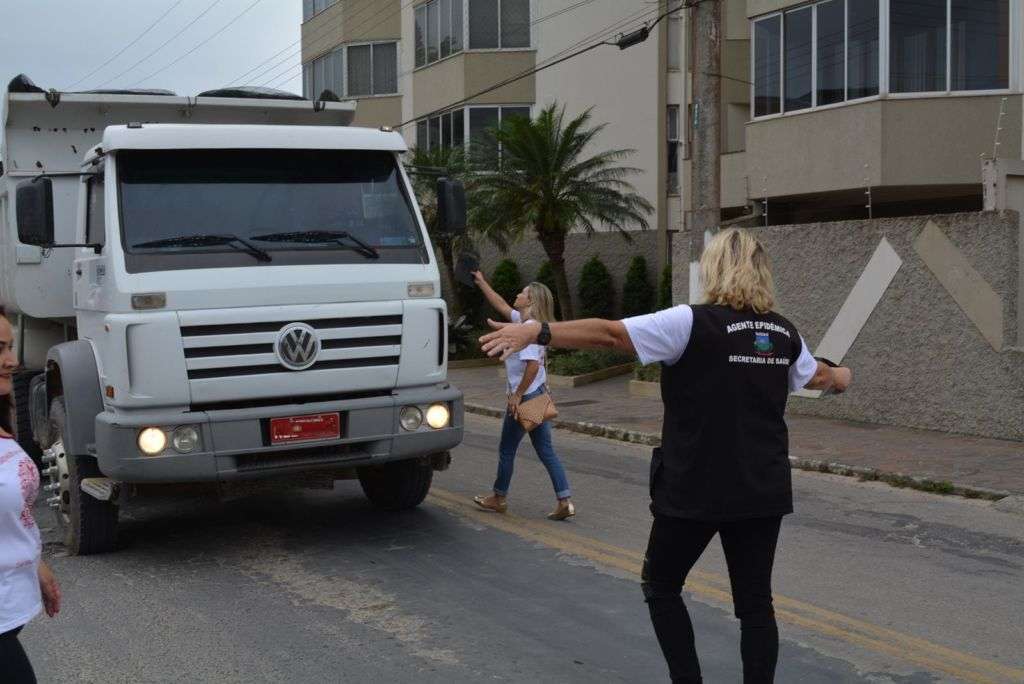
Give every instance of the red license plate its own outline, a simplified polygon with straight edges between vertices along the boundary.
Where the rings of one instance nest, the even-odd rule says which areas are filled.
[[[322,440],[338,439],[341,435],[340,418],[340,413],[327,413],[314,415],[278,418],[270,419],[270,441],[272,445]]]

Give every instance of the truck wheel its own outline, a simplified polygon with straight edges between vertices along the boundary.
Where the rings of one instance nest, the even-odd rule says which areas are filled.
[[[38,371],[22,371],[15,374],[13,380],[13,389],[15,408],[17,441],[21,447],[32,459],[38,468],[42,466],[42,452],[35,440],[32,428],[30,413],[30,384],[32,379],[39,374]]]
[[[103,477],[94,457],[69,454],[65,448],[66,435],[65,431],[66,415],[63,397],[52,401],[50,412],[50,433],[56,439],[43,454],[43,461],[49,466],[44,472],[49,478],[53,498],[49,500],[69,555],[87,555],[112,551],[115,545],[118,510],[116,505],[98,500],[81,491],[81,480],[90,477]]]
[[[359,468],[358,475],[361,486],[368,499],[375,505],[385,510],[396,511],[411,509],[419,505],[425,498],[431,486],[433,471],[429,461],[415,459],[393,462],[378,466]]]

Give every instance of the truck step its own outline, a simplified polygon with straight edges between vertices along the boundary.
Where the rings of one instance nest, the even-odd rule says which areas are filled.
[[[82,479],[80,487],[83,492],[100,501],[115,503],[116,504],[120,495],[120,487],[118,483],[106,477],[98,477],[94,478],[86,478]]]

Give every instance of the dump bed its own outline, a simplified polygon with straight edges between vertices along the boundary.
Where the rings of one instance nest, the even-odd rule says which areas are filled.
[[[100,143],[106,127],[131,123],[324,125],[331,126],[349,125],[355,113],[355,103],[243,97],[193,97],[157,94],[5,92],[0,108],[0,160],[4,164],[0,181],[0,303],[15,312],[23,312],[35,318],[69,318],[75,315],[68,281],[74,250],[54,250],[45,260],[39,247],[19,244],[15,222],[15,188],[18,183],[42,173],[48,174],[53,180],[55,236],[57,243],[73,243],[80,182],[78,173],[87,150]]]

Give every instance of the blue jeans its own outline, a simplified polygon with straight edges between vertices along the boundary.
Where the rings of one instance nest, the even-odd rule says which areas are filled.
[[[496,494],[506,497],[512,478],[514,461],[519,444],[526,432],[510,412],[506,412],[503,424],[499,448],[499,460],[496,479],[493,489]],[[539,458],[548,472],[557,498],[562,499],[571,497],[571,490],[563,467],[554,450],[552,439],[552,429],[549,422],[544,422],[529,433],[530,439]],[[523,402],[538,396],[547,389],[543,386],[539,389],[523,396]]]

